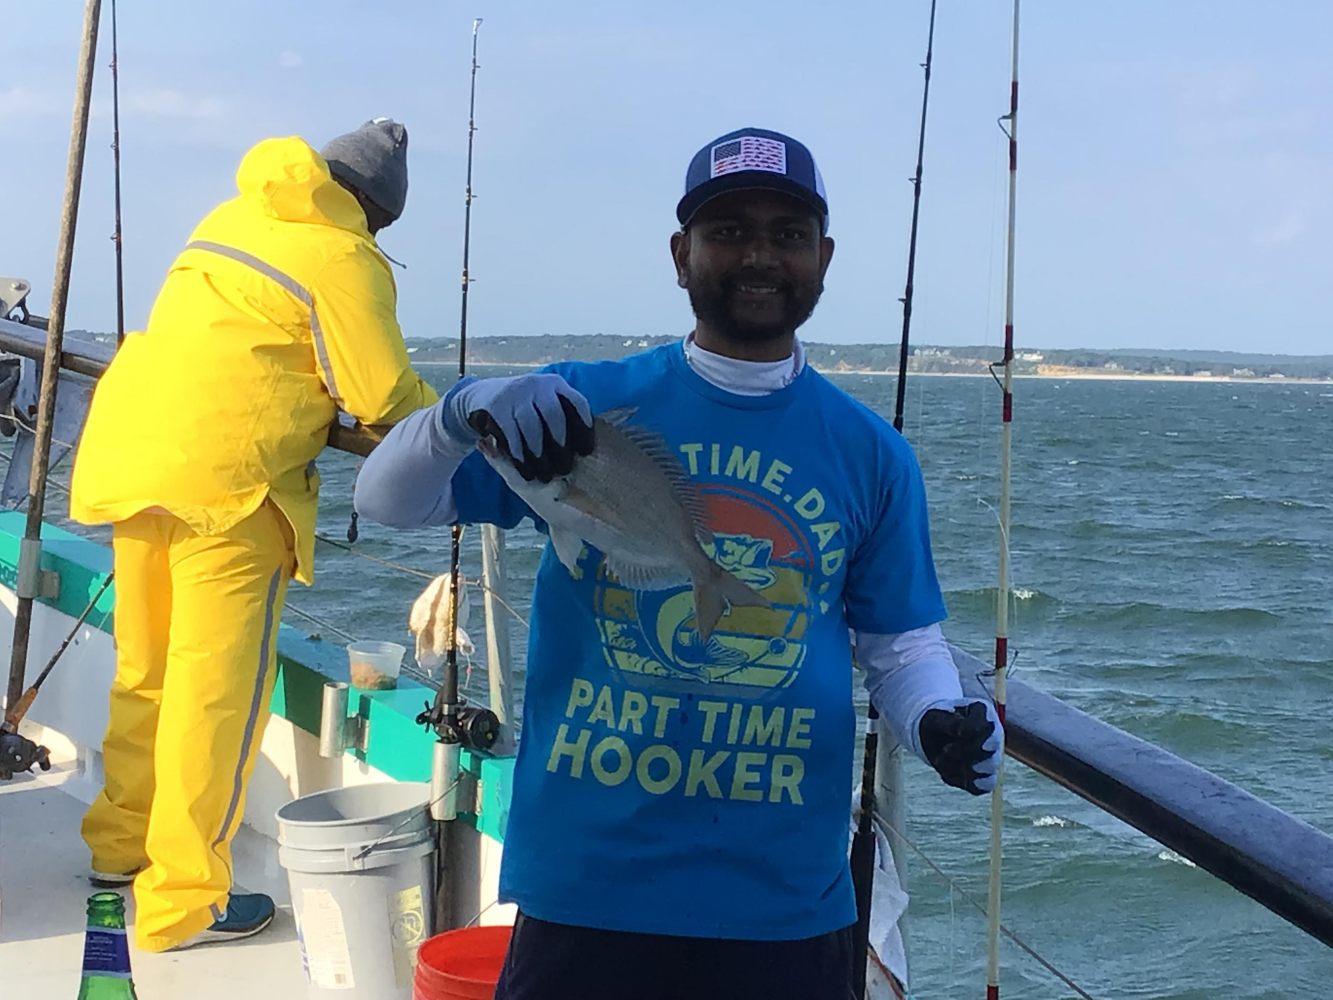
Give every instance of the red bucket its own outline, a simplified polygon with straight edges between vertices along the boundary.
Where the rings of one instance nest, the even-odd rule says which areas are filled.
[[[413,1000],[492,1000],[512,933],[512,926],[502,925],[457,929],[431,937],[420,946],[414,981]]]

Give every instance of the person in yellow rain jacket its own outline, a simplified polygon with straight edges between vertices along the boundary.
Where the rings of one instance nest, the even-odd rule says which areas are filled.
[[[406,131],[400,123],[380,118],[330,142],[320,153],[296,137],[263,140],[244,156],[237,174],[238,195],[205,216],[167,273],[144,331],[129,334],[96,389],[73,471],[70,513],[78,522],[112,524],[117,596],[115,623],[117,666],[104,745],[105,785],[83,822],[96,883],[135,884],[138,946],[152,952],[257,933],[274,917],[271,898],[233,891],[230,849],[267,719],[276,670],[276,632],[289,578],[311,584],[318,485],[314,462],[340,409],[367,424],[393,423],[438,398],[411,368],[396,316],[396,286],[373,234],[401,216],[407,191]]]

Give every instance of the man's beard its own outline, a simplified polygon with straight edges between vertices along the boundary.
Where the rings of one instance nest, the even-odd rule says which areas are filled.
[[[690,303],[696,318],[718,334],[735,341],[759,343],[792,335],[811,315],[823,291],[823,282],[799,287],[788,281],[777,281],[770,277],[762,278],[764,282],[777,284],[777,293],[785,300],[780,314],[772,318],[745,317],[740,309],[733,309],[733,297],[737,294],[736,286],[746,282],[746,274],[735,277],[712,281],[690,275],[687,286]]]

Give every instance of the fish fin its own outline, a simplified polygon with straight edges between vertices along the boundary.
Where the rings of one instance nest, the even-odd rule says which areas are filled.
[[[597,415],[597,419],[601,419],[614,426],[618,426],[622,425],[637,412],[637,407],[622,407],[609,410]]]
[[[578,565],[578,561],[583,549],[583,541],[576,533],[551,526],[549,535],[550,540],[560,561],[575,579],[580,579],[582,574]]]
[[[771,607],[771,602],[734,576],[719,568],[716,574],[701,583],[696,582],[694,589],[696,627],[702,640],[707,643],[721,617],[733,607],[744,606]]]
[[[605,558],[606,567],[622,584],[631,589],[653,591],[689,583],[690,577],[675,566],[645,564],[607,554]]]
[[[696,486],[686,473],[679,460],[661,436],[645,428],[621,424],[617,428],[626,438],[643,452],[659,468],[669,481],[682,506],[690,516],[697,538],[705,547],[713,542],[713,535],[707,524],[707,511],[702,498]]]

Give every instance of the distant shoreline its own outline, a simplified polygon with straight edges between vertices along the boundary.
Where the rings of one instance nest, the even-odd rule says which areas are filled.
[[[1014,379],[1206,383],[1282,385],[1287,384],[1314,385],[1333,385],[1333,379],[1321,379],[1287,376],[1278,378],[1259,376],[1139,374],[1126,372],[1095,372],[1063,373],[1015,373]],[[897,373],[892,371],[814,366],[816,370],[827,375],[861,375],[879,377],[895,377]],[[939,377],[992,378],[988,372],[936,372],[908,371],[911,377]],[[471,365],[485,367],[540,368],[555,362],[517,362],[471,361]],[[457,367],[457,360],[451,361],[413,361],[413,367]]]

